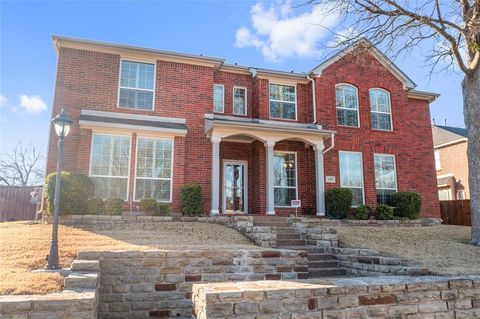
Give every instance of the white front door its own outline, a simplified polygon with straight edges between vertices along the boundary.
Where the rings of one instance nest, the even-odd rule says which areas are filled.
[[[248,209],[247,178],[247,162],[243,161],[224,161],[223,170],[223,213],[246,213]]]

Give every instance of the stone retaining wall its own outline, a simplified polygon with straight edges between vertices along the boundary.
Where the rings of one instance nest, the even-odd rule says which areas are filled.
[[[235,318],[241,319],[252,318],[280,318],[303,319],[364,318],[455,319],[480,318],[480,277],[430,277],[383,277],[359,279],[342,279],[322,281],[282,282],[265,281],[259,282],[205,284],[193,285],[194,314],[196,319]]]
[[[308,273],[306,256],[304,252],[288,250],[275,250],[259,249],[257,250],[166,250],[144,251],[81,252],[77,255],[80,259],[99,260],[102,272],[99,305],[99,318],[190,318],[192,310],[191,292],[193,283],[232,281],[269,280],[293,280],[306,277]]]
[[[288,222],[292,224],[298,224],[294,227],[301,229],[302,228],[313,228],[321,226],[326,226],[324,227],[333,226],[376,226],[399,227],[412,227],[431,226],[440,225],[443,221],[439,218],[425,218],[414,220],[363,220],[341,219],[315,218],[309,217],[302,217],[298,218],[289,218]]]
[[[276,247],[276,234],[272,227],[266,226],[254,226],[252,216],[206,216],[208,217],[198,216],[189,217],[183,216],[149,216],[129,214],[122,215],[72,215],[60,216],[60,223],[68,226],[72,226],[90,230],[101,230],[124,229],[133,226],[140,227],[144,229],[155,229],[159,223],[172,222],[203,222],[220,224],[237,230],[246,236],[256,244],[262,247]]]
[[[0,296],[0,318],[5,319],[9,318],[41,319],[49,318],[54,319],[97,319],[98,292],[97,287],[99,276],[99,265],[98,261],[81,261],[77,260],[72,263],[72,272],[65,279],[64,290],[60,293],[52,293],[45,295],[10,295]]]

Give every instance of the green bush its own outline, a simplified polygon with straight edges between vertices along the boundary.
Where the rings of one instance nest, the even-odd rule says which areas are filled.
[[[185,184],[181,186],[180,191],[181,206],[182,210],[182,214],[190,216],[199,215],[202,213],[203,209],[202,190],[200,185],[192,183],[193,184]]]
[[[103,214],[104,212],[104,202],[102,198],[92,198],[88,200],[87,209],[88,214],[93,214],[91,215],[99,214]]]
[[[350,189],[342,188],[333,188],[335,189],[330,189],[326,191],[326,206],[327,216],[331,218],[345,218],[347,215],[352,204],[353,197],[353,193]]]
[[[109,215],[119,215],[121,214],[123,210],[124,200],[121,198],[110,198],[105,201],[104,208],[105,213]]]
[[[153,214],[156,216],[169,216],[171,213],[171,207],[169,204],[160,202],[156,204],[158,205],[157,206],[155,211]]]
[[[393,219],[394,215],[394,212],[392,207],[386,205],[378,204],[376,208],[376,219],[379,220],[389,220]]]
[[[422,202],[420,194],[415,192],[396,192],[393,196],[395,206],[395,210],[394,212],[396,216],[404,218],[413,219],[418,219],[420,213]]]
[[[89,177],[81,173],[67,172],[62,172],[61,176],[60,209],[59,213],[62,215],[75,214],[85,214],[88,209],[88,199],[93,196],[94,188],[94,183]],[[47,203],[47,210],[49,214],[53,214],[55,193],[56,173],[51,173],[46,178],[44,192]]]
[[[354,209],[353,218],[357,220],[367,220],[369,219],[371,215],[372,209],[371,207],[364,205],[362,205]]]
[[[154,214],[157,210],[157,202],[155,199],[149,198],[147,199],[141,199],[139,205],[140,203],[140,206],[143,211],[144,212],[148,214]]]

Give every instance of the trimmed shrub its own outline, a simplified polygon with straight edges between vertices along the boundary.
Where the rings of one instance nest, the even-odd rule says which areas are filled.
[[[124,200],[121,198],[110,198],[105,201],[104,208],[106,214],[111,215],[119,215],[121,214],[123,210]]]
[[[190,184],[185,184],[181,186],[180,190],[180,194],[182,213],[184,215],[192,216],[201,214],[203,210],[202,190],[200,185],[192,183]]]
[[[396,216],[409,219],[418,219],[420,213],[422,202],[420,194],[415,192],[398,192],[393,195],[395,206],[395,210],[394,212]]]
[[[335,189],[330,189],[326,191],[326,208],[328,217],[337,219],[346,217],[352,204],[353,194],[351,190],[346,188],[333,188]]]
[[[353,218],[357,220],[367,220],[370,218],[372,210],[372,208],[368,206],[364,205],[363,205],[356,208],[355,209],[353,213]]]
[[[88,199],[94,194],[94,183],[89,177],[81,173],[67,172],[66,171],[61,173],[60,212],[61,215],[75,214],[85,214],[88,209]],[[56,173],[51,173],[46,178],[44,192],[47,203],[47,210],[49,214],[53,214],[55,193]]]
[[[92,198],[88,200],[87,210],[88,214],[94,215],[97,214],[103,214],[104,212],[104,202],[102,198]]]
[[[144,212],[148,214],[154,214],[157,210],[157,202],[155,199],[149,198],[147,199],[141,199],[139,203],[141,208],[143,211]]]
[[[158,205],[157,206],[155,212],[153,213],[155,217],[156,216],[167,216],[171,215],[171,207],[169,204],[160,202],[156,204]]]
[[[380,204],[376,206],[376,219],[379,220],[392,220],[394,217],[394,212],[392,207],[386,205]]]

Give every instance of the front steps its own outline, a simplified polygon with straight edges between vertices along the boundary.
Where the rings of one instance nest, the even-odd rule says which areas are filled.
[[[291,228],[286,217],[255,216],[253,220],[254,226],[268,226],[273,228],[273,230],[276,234],[276,242],[278,248],[307,251],[309,278],[332,277],[346,276],[346,270],[341,268],[334,255],[327,252],[325,248],[323,248],[311,245]]]

